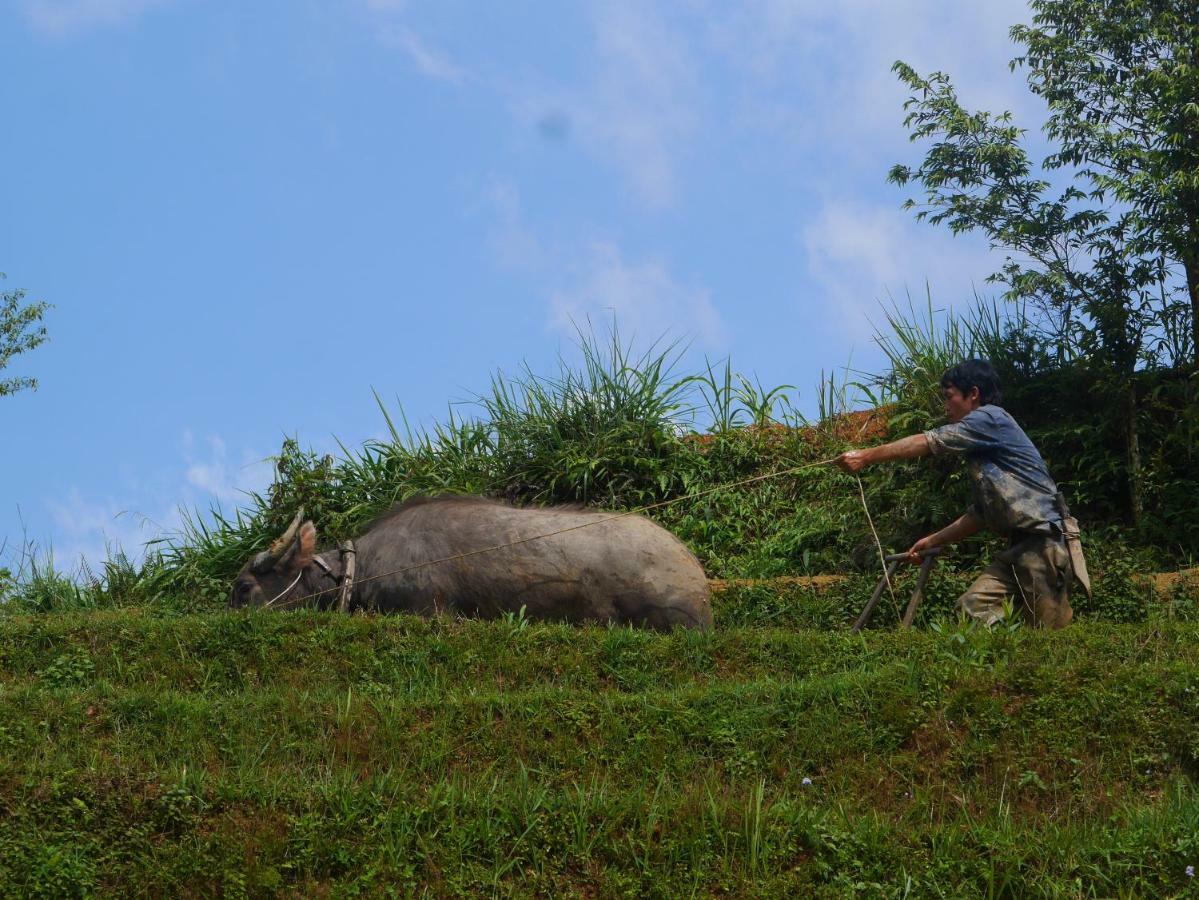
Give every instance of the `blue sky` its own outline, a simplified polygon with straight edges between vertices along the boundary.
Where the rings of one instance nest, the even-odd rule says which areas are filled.
[[[0,444],[0,564],[12,564],[27,541],[53,550],[59,565],[102,556],[107,542],[130,548],[178,525],[180,507],[229,506],[270,480],[268,457],[288,434],[324,452],[380,435],[385,427],[371,392],[400,400],[414,423],[444,419],[447,403],[485,389],[495,369],[552,372],[559,352],[570,353],[571,320],[610,320],[642,344],[663,334],[690,342],[689,362],[724,358],[768,384],[795,383],[800,407],[812,411],[821,370],[876,364],[870,329],[882,298],[929,285],[938,306],[962,303],[997,265],[984,243],[914,223],[898,206],[908,195],[884,181],[890,164],[920,157],[901,126],[904,91],[889,70],[894,59],[951,73],[967,105],[1010,109],[1031,129],[1044,117],[1018,75],[1009,74],[1007,26],[1029,17],[1022,2],[716,0],[474,3],[389,0],[10,0],[0,4],[1,268],[5,285],[51,303],[49,342],[4,373],[39,377],[40,390],[0,399],[5,435]]]

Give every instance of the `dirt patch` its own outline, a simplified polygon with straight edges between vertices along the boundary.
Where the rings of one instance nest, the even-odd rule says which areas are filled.
[[[834,436],[853,443],[873,443],[886,437],[888,432],[888,418],[893,409],[890,405],[874,409],[851,412],[833,417],[822,425],[831,429]]]
[[[713,593],[735,588],[803,586],[821,590],[843,582],[851,576],[843,574],[817,574],[809,576],[782,576],[771,578],[754,579],[750,578],[738,579],[709,579],[708,583]],[[1134,577],[1143,583],[1151,584],[1159,594],[1167,594],[1181,585],[1199,593],[1199,566],[1194,568],[1162,573],[1146,573]]]
[[[817,424],[795,428],[776,423],[761,425],[749,425],[737,428],[737,432],[765,446],[780,446],[798,441],[814,447],[831,439],[859,446],[875,443],[888,436],[888,418],[894,407],[886,406],[876,409],[854,411],[834,416]],[[716,434],[689,434],[682,439],[703,448],[718,438]]]
[[[1143,580],[1153,585],[1157,593],[1171,593],[1178,585],[1184,585],[1192,590],[1199,591],[1199,567],[1171,572],[1151,574],[1140,576]]]

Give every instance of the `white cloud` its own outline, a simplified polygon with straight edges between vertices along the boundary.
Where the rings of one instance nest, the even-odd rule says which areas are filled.
[[[139,17],[150,9],[166,5],[170,0],[24,0],[23,8],[30,24],[37,30],[50,35],[59,36],[98,27],[124,24]]]
[[[22,548],[22,552],[31,553],[40,560],[51,554],[56,568],[70,572],[76,571],[82,564],[93,574],[98,574],[105,559],[121,551],[136,562],[143,557],[145,544],[167,532],[178,528],[180,521],[178,509],[165,504],[150,514],[135,511],[111,498],[99,500],[85,498],[77,487],[72,487],[64,497],[47,501],[46,505],[55,528],[53,543]]]
[[[247,492],[263,490],[270,483],[272,471],[270,461],[246,452],[239,465],[229,464],[225,443],[218,437],[212,436],[208,438],[209,453],[207,459],[197,459],[192,456],[193,438],[189,431],[185,436],[185,455],[187,462],[185,476],[187,484],[223,503],[239,504],[246,500]]]
[[[545,139],[559,141],[572,138],[600,164],[614,171],[649,209],[670,207],[677,197],[680,161],[693,145],[693,139],[703,123],[700,115],[700,63],[689,35],[666,21],[655,5],[616,0],[592,4],[590,50],[580,62],[581,77],[575,85],[525,77],[513,84],[499,79],[513,117]]]
[[[466,75],[466,71],[443,52],[430,47],[409,27],[401,25],[386,25],[379,30],[379,40],[386,45],[401,50],[420,73],[432,79],[455,84],[462,82]]]
[[[364,0],[369,20],[378,41],[383,45],[400,51],[420,74],[430,79],[458,85],[467,79],[468,71],[443,50],[433,47],[406,22],[409,4],[406,0]]]
[[[852,337],[866,337],[872,333],[870,322],[879,320],[880,303],[910,293],[917,299],[924,296],[926,283],[936,306],[951,306],[971,299],[976,288],[986,293],[985,277],[997,268],[1000,261],[981,238],[965,235],[954,237],[948,231],[912,221],[910,214],[893,208],[835,201],[825,206],[800,232],[800,242],[806,254],[809,272],[823,289],[820,306],[834,311],[842,326]]]
[[[1021,74],[1009,72],[1008,62],[1020,49],[1008,40],[1008,27],[1031,17],[1025,0],[997,0],[983,4],[966,4],[941,0],[914,0],[898,5],[870,0],[843,0],[837,4],[760,0],[734,5],[710,4],[706,8],[706,44],[711,54],[731,69],[725,78],[733,96],[726,116],[730,130],[782,142],[797,149],[797,164],[811,166],[813,159],[826,159],[836,172],[851,172],[860,180],[862,171],[878,170],[880,154],[889,157],[885,166],[912,155],[902,123],[908,90],[891,71],[892,63],[901,58],[925,76],[935,71],[948,72],[963,104],[969,108],[1014,111],[1017,121],[1035,135],[1044,117],[1043,105],[1027,89]],[[812,171],[812,181],[831,180],[829,171]]]
[[[751,153],[792,154],[796,167],[813,167],[814,159],[829,159],[839,172],[856,165],[877,169],[879,152],[901,158],[907,151],[902,105],[908,94],[890,68],[899,57],[923,72],[948,71],[966,106],[996,110],[1011,109],[1034,134],[1044,115],[1040,104],[1006,65],[1018,50],[1006,37],[1009,25],[1030,18],[1026,0],[998,0],[984,5],[928,0],[893,5],[872,0],[846,0],[833,4],[811,0],[751,0],[735,4],[704,0],[675,5],[640,4],[629,0],[595,0],[591,5],[591,50],[579,65],[583,74],[576,84],[526,78],[508,89],[513,115],[532,128],[552,114],[570,126],[588,152],[620,173],[642,201],[655,210],[670,207],[682,193],[686,162],[708,143],[740,140]],[[831,173],[813,170],[813,181]]]
[[[604,2],[596,5],[594,18],[596,58],[593,82],[575,104],[583,140],[622,169],[644,201],[655,207],[669,206],[676,192],[677,159],[699,127],[697,61],[685,36],[654,14],[653,5],[628,2]]]
[[[514,184],[508,181],[493,183],[488,192],[489,215],[494,219],[494,223],[488,230],[486,241],[491,253],[503,267],[517,271],[534,272],[542,270],[547,263],[546,252],[538,238],[525,223],[520,193]]]
[[[661,337],[693,339],[706,349],[722,349],[726,341],[726,328],[706,289],[681,282],[661,259],[627,262],[625,252],[613,241],[604,239],[574,240],[567,238],[543,239],[525,222],[519,190],[510,182],[497,182],[489,189],[487,208],[494,221],[486,240],[498,264],[529,279],[548,300],[550,327],[572,338],[576,336],[576,325],[614,320],[624,336],[652,341]]]
[[[706,290],[680,284],[662,262],[653,261],[631,264],[625,261],[619,248],[610,243],[598,242],[589,247],[577,281],[571,288],[554,292],[551,298],[554,327],[573,336],[575,323],[581,324],[590,318],[594,322],[614,319],[623,334],[643,340],[694,338],[707,349],[721,349],[725,342],[724,325]]]
[[[5,552],[19,565],[21,555],[35,549],[39,558],[52,551],[56,566],[72,572],[82,559],[94,574],[109,555],[122,550],[131,560],[140,561],[147,542],[177,533],[183,524],[182,509],[208,510],[214,503],[226,507],[246,504],[246,491],[264,491],[274,477],[270,461],[248,451],[241,454],[241,463],[231,463],[225,442],[216,435],[198,443],[190,431],[182,436],[183,456],[181,463],[152,482],[130,483],[123,488],[123,498],[87,496],[77,487],[72,487],[63,495],[44,501],[55,531],[52,543],[36,536],[28,538],[34,547],[9,547]]]

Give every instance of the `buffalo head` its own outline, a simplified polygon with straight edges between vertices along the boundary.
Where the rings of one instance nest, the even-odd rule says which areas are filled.
[[[316,546],[316,531],[312,521],[304,521],[302,508],[283,535],[272,544],[269,549],[256,554],[242,569],[236,578],[229,599],[229,606],[235,608],[250,606],[289,606],[288,599],[301,590],[300,575],[312,561]]]

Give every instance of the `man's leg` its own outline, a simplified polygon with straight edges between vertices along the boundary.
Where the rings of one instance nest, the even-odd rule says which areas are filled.
[[[1031,622],[1042,627],[1055,629],[1064,627],[1072,620],[1072,609],[1069,602],[1069,590],[1072,579],[1072,568],[1068,551],[1062,539],[1049,537],[1035,537],[1018,543],[1008,551],[1012,556],[1012,566],[1018,574],[1018,585],[1022,590],[1022,611]]]
[[[969,615],[989,625],[1003,618],[1003,602],[1010,597],[1029,623],[1049,628],[1062,628],[1071,621],[1072,611],[1069,603],[1070,565],[1068,551],[1059,539],[1035,536],[1021,541],[999,554],[958,600]]]
[[[1010,564],[997,560],[989,565],[958,600],[959,604],[969,616],[989,626],[1002,619],[1004,615],[1003,607],[1005,600],[1017,593],[1016,581]]]

